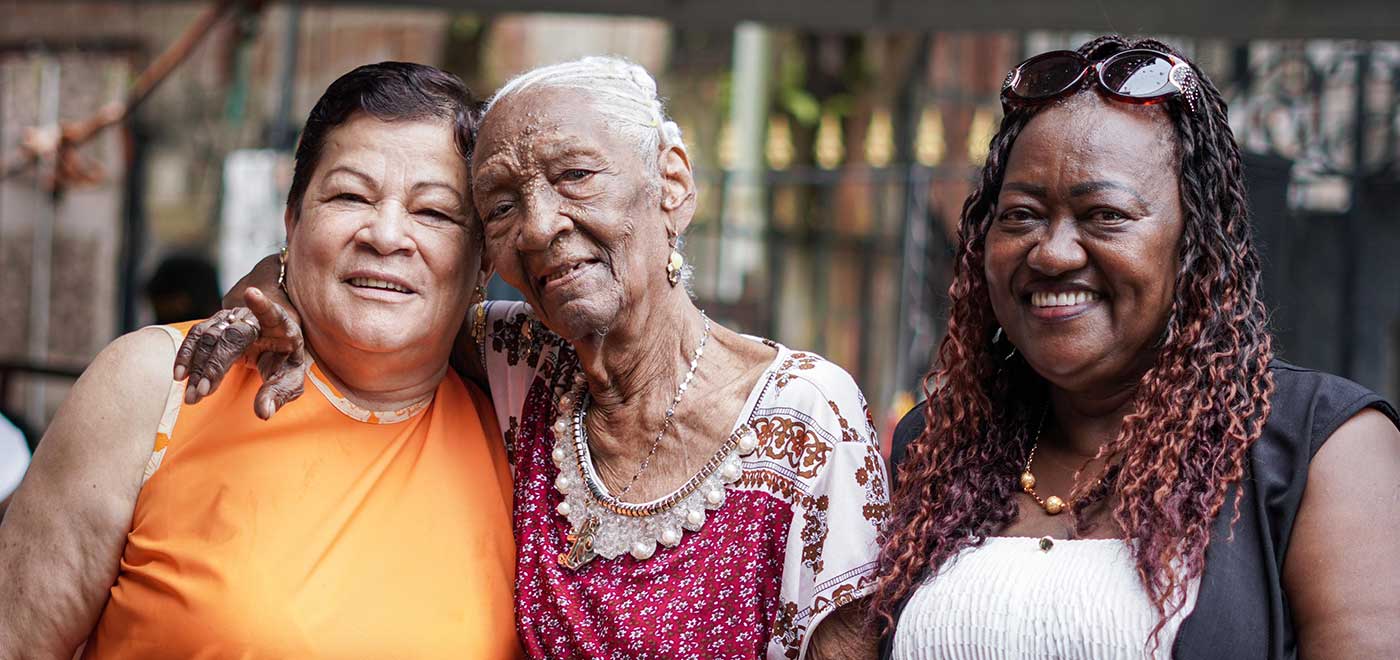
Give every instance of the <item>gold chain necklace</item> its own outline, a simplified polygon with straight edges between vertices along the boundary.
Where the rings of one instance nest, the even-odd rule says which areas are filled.
[[[1037,432],[1023,470],[1018,482],[1022,490],[1033,498],[1048,515],[1055,516],[1074,504],[1074,501],[1066,501],[1054,494],[1042,499],[1037,492],[1035,488],[1037,481],[1031,469],[1032,464],[1048,411],[1048,403],[1043,410]],[[1096,486],[1105,478],[1101,475]]]
[[[628,494],[642,474],[646,472],[668,430],[673,426],[676,409],[684,397],[696,373],[711,331],[710,319],[702,310],[700,314],[703,321],[703,332],[698,345],[689,364],[688,370],[679,385],[669,406],[664,414],[662,427],[655,437],[647,454],[627,484],[615,497],[619,499]],[[587,390],[585,389],[577,407],[575,426],[575,442],[584,445],[588,443],[587,427],[584,423],[589,401]],[[584,456],[583,452],[578,452],[578,456]]]
[[[1042,499],[1035,489],[1036,479],[1031,470],[1033,460],[1048,412],[1048,403],[1042,411],[1041,417],[1033,444],[1025,464],[1024,470],[1020,476],[1019,483],[1022,490],[1031,496],[1048,515],[1055,516],[1062,512],[1068,504],[1062,499],[1054,494]]]

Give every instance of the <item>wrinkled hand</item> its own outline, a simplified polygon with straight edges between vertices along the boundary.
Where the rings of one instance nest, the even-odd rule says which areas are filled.
[[[184,401],[192,405],[215,391],[230,368],[242,358],[255,364],[264,381],[254,400],[254,412],[260,419],[269,419],[282,407],[302,395],[305,376],[309,364],[300,327],[283,306],[271,300],[257,288],[248,288],[244,293],[245,307],[222,310],[191,329],[177,352],[173,374],[176,380],[189,379]]]

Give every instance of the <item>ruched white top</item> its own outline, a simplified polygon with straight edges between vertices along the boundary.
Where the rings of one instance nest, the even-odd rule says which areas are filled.
[[[1024,537],[989,537],[981,547],[965,549],[943,566],[938,575],[917,588],[900,617],[895,634],[893,660],[981,660],[1034,658],[1104,660],[1152,657],[1167,658],[1181,623],[1195,606],[1199,579],[1188,584],[1186,605],[1167,622],[1154,646],[1148,638],[1159,617],[1140,581],[1127,543],[1117,539],[1055,540],[1050,550],[1041,550],[1040,539]]]

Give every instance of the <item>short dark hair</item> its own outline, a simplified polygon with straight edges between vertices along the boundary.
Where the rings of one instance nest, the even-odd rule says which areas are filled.
[[[333,129],[349,120],[356,113],[363,112],[383,121],[400,121],[436,118],[452,121],[457,147],[464,159],[470,156],[475,140],[478,104],[462,81],[454,75],[431,66],[405,62],[388,61],[357,67],[331,83],[312,109],[305,124],[296,150],[292,182],[286,203],[294,214],[299,214],[302,201],[321,156],[326,137]]]

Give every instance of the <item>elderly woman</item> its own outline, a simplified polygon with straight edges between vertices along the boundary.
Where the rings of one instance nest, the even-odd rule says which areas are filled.
[[[313,387],[296,405],[271,422],[259,421],[249,407],[261,381],[251,369],[234,369],[202,407],[182,405],[183,385],[170,380],[170,364],[188,325],[150,327],[119,339],[104,350],[77,383],[46,435],[0,533],[0,657],[69,658],[86,639],[85,658],[514,658],[521,648],[511,629],[514,549],[510,533],[510,470],[485,396],[446,369],[453,338],[464,319],[480,259],[481,229],[468,208],[468,173],[462,159],[472,134],[471,101],[460,80],[428,66],[385,63],[358,68],[333,83],[312,111],[301,139],[286,211],[286,292],[301,313]]]
[[[895,440],[904,447],[874,607],[887,633],[886,658],[1275,658],[1400,657],[1400,567],[1392,553],[1400,542],[1400,433],[1395,408],[1355,383],[1275,360],[1258,290],[1259,262],[1253,249],[1240,157],[1219,92],[1194,65],[1163,43],[1105,37],[1078,49],[1038,55],[1012,70],[1003,90],[1006,113],[977,188],[965,205],[947,336],[927,380],[928,404],[902,421]]]
[[[472,162],[474,203],[485,227],[488,261],[529,303],[486,303],[470,313],[470,333],[459,342],[462,368],[490,387],[515,475],[516,603],[518,632],[530,656],[541,658],[735,658],[860,657],[874,652],[855,604],[873,585],[877,532],[886,513],[885,471],[863,397],[846,372],[817,356],[731,331],[709,319],[686,293],[679,242],[694,214],[696,193],[689,157],[676,125],[666,118],[652,78],[641,68],[613,58],[590,58],[529,71],[502,88],[486,108]],[[198,371],[197,388],[206,391],[250,339],[295,334],[264,310],[262,323],[237,309],[239,332],[201,332],[207,339],[187,342],[182,364]],[[288,399],[297,379],[283,370],[263,401],[269,413]]]

